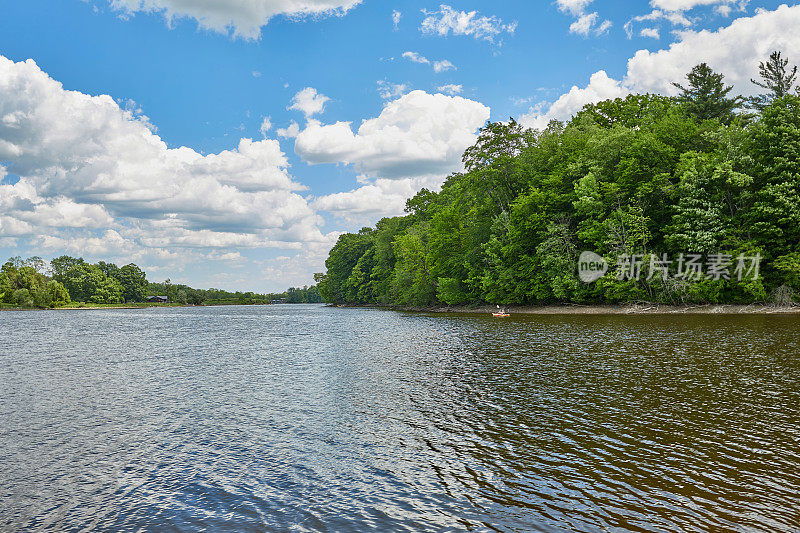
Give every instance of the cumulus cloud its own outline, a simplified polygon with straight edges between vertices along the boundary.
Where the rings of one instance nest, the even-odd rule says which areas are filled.
[[[357,226],[373,222],[377,218],[403,215],[406,201],[423,188],[435,190],[441,187],[442,179],[438,176],[431,177],[395,179],[379,179],[350,191],[335,193],[318,198],[311,203],[314,208],[331,213],[338,218],[346,221]]]
[[[425,17],[420,27],[422,33],[431,35],[446,36],[452,33],[454,35],[470,36],[476,39],[493,42],[504,33],[513,34],[517,26],[517,22],[505,23],[497,16],[479,16],[477,11],[468,12],[455,10],[451,6],[442,4],[438,11],[430,11],[422,10]]]
[[[397,179],[430,175],[441,175],[460,169],[461,153],[476,140],[476,131],[489,119],[490,109],[478,102],[459,97],[428,93],[416,90],[388,103],[377,118],[364,120],[355,132],[350,122],[339,122],[327,125],[312,120],[296,139],[294,151],[309,163],[342,163],[351,165],[359,172],[375,178]]]
[[[534,107],[519,120],[529,127],[543,128],[551,119],[566,120],[587,104],[610,98],[622,97],[630,93],[655,93],[673,95],[677,92],[671,82],[682,80],[691,68],[701,62],[706,62],[715,70],[724,74],[728,83],[733,85],[738,93],[746,95],[753,94],[756,89],[749,79],[758,77],[758,66],[773,50],[781,50],[790,58],[800,58],[800,34],[795,29],[800,26],[800,6],[788,6],[784,4],[773,11],[759,10],[754,16],[736,19],[728,26],[715,31],[684,30],[677,32],[677,40],[667,48],[654,52],[640,49],[628,62],[626,75],[619,81],[610,78],[605,71],[595,72],[585,88],[574,87],[551,105]],[[697,2],[686,2],[669,5],[694,6]]]
[[[139,12],[155,12],[162,13],[168,22],[185,17],[196,19],[200,27],[225,34],[232,33],[236,36],[248,39],[258,39],[262,28],[275,16],[283,15],[293,18],[316,16],[344,15],[362,0],[109,0],[111,7],[128,14]]]
[[[749,0],[653,0],[649,3],[653,9],[650,13],[631,18],[624,26],[627,35],[629,39],[633,36],[635,23],[646,22],[650,23],[665,22],[670,24],[674,27],[680,27],[687,28],[693,26],[699,17],[690,18],[686,13],[700,6],[714,6],[714,12],[719,15],[727,17],[736,9],[744,12]],[[654,32],[659,31],[655,28],[645,28],[638,33],[644,37],[653,37]]]
[[[671,82],[681,80],[692,67],[701,62],[707,62],[714,70],[725,74],[727,83],[734,85],[736,90],[743,94],[752,94],[756,88],[749,79],[758,77],[758,63],[766,59],[773,50],[781,50],[790,58],[800,58],[800,34],[796,31],[800,23],[800,6],[781,5],[774,11],[761,10],[751,17],[743,17],[735,20],[729,25],[714,32],[685,30],[678,32],[676,41],[669,48],[654,52],[639,50],[629,62],[624,84],[637,92],[653,92],[675,94]]]
[[[601,70],[592,75],[588,86],[584,88],[573,86],[569,92],[563,95],[551,105],[546,112],[541,112],[541,109],[534,109],[520,118],[521,123],[531,128],[543,129],[552,120],[565,120],[584,106],[590,103],[626,96],[629,92],[620,82],[609,77],[606,72]]]
[[[307,87],[296,93],[293,98],[291,104],[287,109],[292,110],[302,111],[306,117],[309,117],[323,112],[325,105],[330,99],[326,96],[317,92],[313,87]]]
[[[290,177],[286,158],[277,141],[241,139],[235,148],[204,156],[188,147],[169,148],[146,119],[117,104],[110,96],[93,96],[65,89],[30,60],[16,63],[0,55],[0,161],[4,161],[4,171],[21,177],[13,186],[7,181],[0,186],[0,237],[24,237],[37,250],[159,261],[191,261],[214,248],[269,246],[297,249],[302,244],[328,240],[318,229],[322,221],[300,193],[305,188]],[[175,248],[197,250],[178,253]]]

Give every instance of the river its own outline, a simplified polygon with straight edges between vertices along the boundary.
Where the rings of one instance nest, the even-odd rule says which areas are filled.
[[[0,530],[235,531],[798,531],[800,527],[800,316],[522,316],[501,320],[479,315],[412,314],[366,309],[339,309],[313,305],[18,312],[0,312]]]

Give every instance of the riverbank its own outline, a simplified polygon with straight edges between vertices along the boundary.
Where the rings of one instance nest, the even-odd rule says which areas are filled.
[[[760,304],[742,305],[720,304],[694,305],[679,306],[643,303],[636,304],[610,305],[580,305],[576,304],[564,305],[536,306],[509,306],[504,309],[512,315],[627,315],[650,314],[688,314],[749,315],[800,314],[800,306],[774,306]],[[356,307],[373,308],[406,312],[429,313],[477,314],[489,314],[497,311],[496,306],[435,306],[425,307],[403,306],[359,305],[346,305],[341,307],[349,308]]]

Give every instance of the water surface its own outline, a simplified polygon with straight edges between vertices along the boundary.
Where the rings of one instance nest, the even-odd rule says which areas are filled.
[[[171,530],[306,531],[798,531],[800,517],[800,316],[532,316],[498,320],[483,316],[425,315],[310,306],[286,306],[0,313],[0,530],[70,530],[159,531]]]

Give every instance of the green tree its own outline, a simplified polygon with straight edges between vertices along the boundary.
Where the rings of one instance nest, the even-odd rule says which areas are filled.
[[[115,277],[121,284],[123,288],[123,297],[126,302],[140,302],[144,301],[147,295],[148,283],[146,279],[146,274],[136,265],[132,263],[119,268]]]
[[[750,216],[750,227],[753,234],[772,258],[796,251],[800,240],[800,96],[786,96],[774,101],[764,109],[761,120],[752,126],[751,141],[754,200]]]
[[[776,99],[782,98],[790,94],[795,85],[798,67],[794,66],[790,69],[786,69],[789,63],[788,59],[782,59],[780,51],[774,51],[766,62],[761,62],[759,66],[760,81],[751,78],[752,83],[767,91],[766,93],[754,96],[748,99],[748,107],[762,111]]]
[[[687,113],[701,121],[713,119],[717,119],[726,124],[734,118],[734,111],[742,104],[742,98],[738,96],[731,98],[727,97],[733,88],[723,83],[724,75],[715,72],[705,63],[701,63],[693,68],[686,76],[688,83],[686,87],[678,83],[672,83],[680,92],[678,97],[684,106]]]
[[[346,284],[359,260],[373,245],[374,230],[365,227],[357,234],[343,234],[331,251],[326,261],[327,277],[324,282],[324,289],[327,295],[326,301],[334,303],[348,303],[348,288]]]
[[[104,261],[99,261],[97,264],[98,268],[108,277],[119,278],[119,268],[116,264],[112,263],[108,263]]]
[[[66,273],[78,266],[85,263],[82,258],[76,258],[64,255],[51,260],[50,265],[54,279],[63,283]]]
[[[395,299],[398,303],[418,306],[429,305],[435,301],[436,287],[428,269],[427,260],[428,251],[424,239],[424,230],[420,228],[415,228],[411,231],[398,237],[394,243],[395,253],[397,260],[392,279],[392,291]]]
[[[98,266],[82,263],[74,267],[65,274],[64,285],[73,301],[87,302],[108,304],[123,303],[123,288],[119,281],[113,278],[108,278]]]

